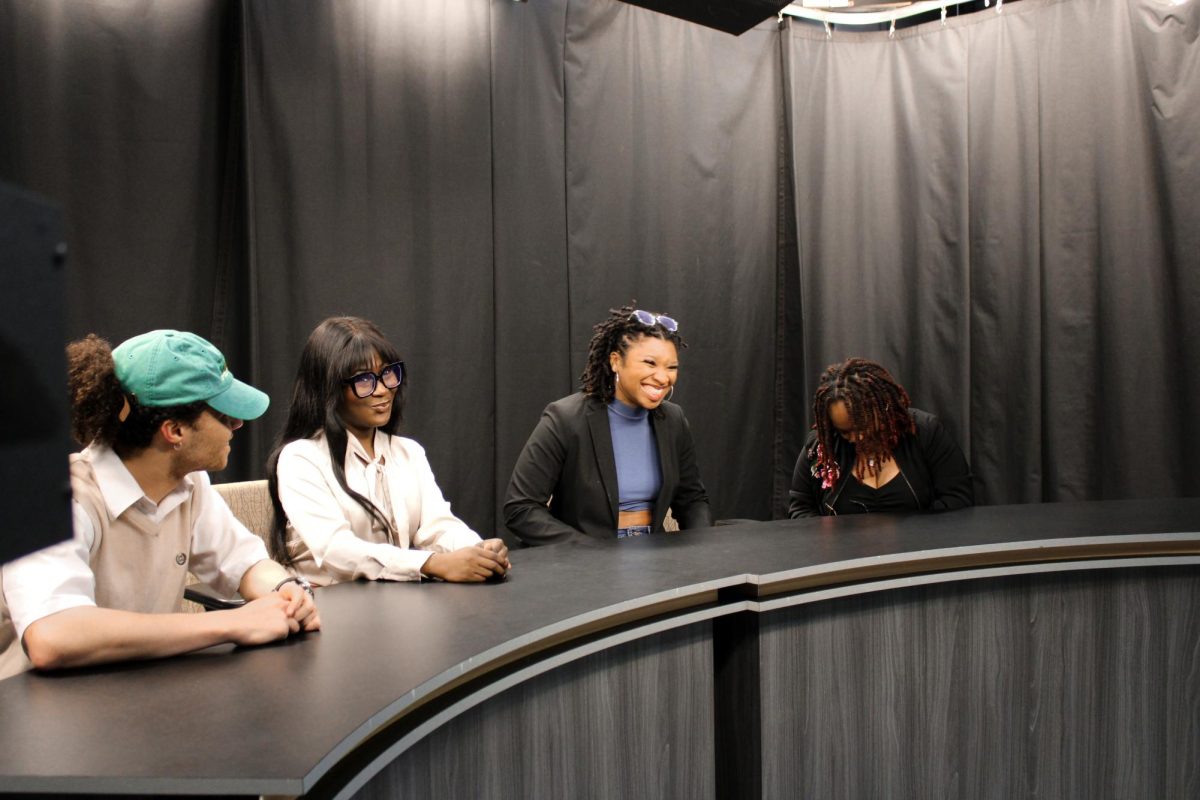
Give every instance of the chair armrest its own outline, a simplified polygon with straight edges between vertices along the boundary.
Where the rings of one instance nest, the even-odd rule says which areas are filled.
[[[203,607],[205,611],[235,609],[245,605],[246,601],[242,598],[228,599],[221,597],[208,584],[196,583],[185,587],[184,599],[198,604]]]

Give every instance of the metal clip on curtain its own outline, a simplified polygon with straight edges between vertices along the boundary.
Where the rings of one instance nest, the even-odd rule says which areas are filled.
[[[830,24],[828,20],[824,20],[823,24],[827,40],[832,38],[832,29]]]
[[[947,21],[947,7],[944,2],[941,7],[941,25],[943,28],[946,27]]]
[[[890,24],[889,32],[888,34],[890,39],[894,39],[895,33],[895,25],[896,21],[893,17]]]

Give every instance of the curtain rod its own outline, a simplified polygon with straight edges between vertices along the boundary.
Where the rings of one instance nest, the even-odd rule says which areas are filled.
[[[831,24],[852,26],[859,25],[876,25],[935,11],[941,9],[943,22],[945,20],[947,7],[971,0],[919,0],[902,8],[885,11],[872,12],[868,11],[860,12],[834,11],[809,8],[793,2],[780,11],[780,16],[785,15]],[[1003,0],[997,0],[995,12],[1001,13]]]

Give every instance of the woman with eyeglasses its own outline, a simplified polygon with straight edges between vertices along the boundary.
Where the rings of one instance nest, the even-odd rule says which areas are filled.
[[[968,463],[957,444],[935,416],[911,407],[908,393],[881,365],[865,359],[853,358],[825,368],[813,399],[814,426],[796,464],[790,492],[789,514],[791,518],[857,513],[949,510],[973,505],[972,479]]]
[[[327,318],[311,333],[302,353],[284,431],[268,463],[269,488],[275,514],[271,545],[274,556],[316,586],[356,579],[477,581],[503,576],[510,566],[505,545],[499,538],[484,540],[453,514],[437,485],[423,448],[414,440],[397,435],[401,425],[406,372],[398,352],[373,323],[356,317]]]
[[[678,333],[678,323],[670,317],[627,306],[611,310],[608,318],[594,326],[580,392],[549,404],[514,466],[504,508],[508,529],[526,544],[535,545],[586,538],[609,539],[661,532],[669,508],[682,529],[712,526],[708,496],[699,475],[691,433],[681,408],[670,402],[679,367],[678,350],[686,346]]]

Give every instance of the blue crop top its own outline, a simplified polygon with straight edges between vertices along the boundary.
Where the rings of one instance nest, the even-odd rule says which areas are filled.
[[[662,483],[661,472],[655,437],[649,419],[649,411],[644,408],[630,406],[615,398],[608,404],[608,413],[617,474],[620,511],[653,510]]]

